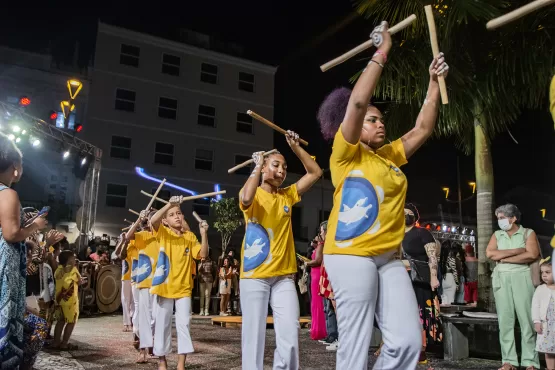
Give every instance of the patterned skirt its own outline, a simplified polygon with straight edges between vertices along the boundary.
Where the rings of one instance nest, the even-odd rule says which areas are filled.
[[[413,282],[413,286],[416,296],[420,315],[420,319],[422,326],[422,335],[423,343],[426,343],[426,347],[430,349],[441,344],[443,340],[442,325],[440,314],[440,310],[439,299],[436,291],[432,291],[430,285]]]
[[[24,348],[24,356],[21,364],[28,368],[31,368],[44,344],[48,333],[48,326],[46,320],[43,319],[31,313],[26,313],[25,316],[24,341],[25,341]]]
[[[330,281],[329,281],[327,272],[324,265],[322,264],[321,268],[321,272],[319,284],[319,295],[327,299],[334,300],[334,295]]]

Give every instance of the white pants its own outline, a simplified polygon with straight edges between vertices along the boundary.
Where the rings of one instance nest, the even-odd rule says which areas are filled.
[[[131,284],[131,290],[133,298],[133,306],[134,308],[132,317],[133,333],[138,336],[139,334],[139,289],[138,289],[136,284]]]
[[[156,296],[149,293],[150,288],[142,288],[138,289],[139,301],[139,317],[138,315],[140,348],[153,348],[153,339],[154,335],[156,311],[155,311],[153,303],[156,297]]]
[[[347,370],[366,370],[368,366],[368,355],[375,317],[381,331],[384,344],[373,369],[386,370],[412,370],[416,368],[422,346],[421,326],[416,298],[410,279],[402,262],[398,260],[391,260],[392,252],[374,257],[363,257],[347,255],[324,255],[324,261],[334,293],[337,306],[337,317],[339,340],[336,362],[336,369]]]
[[[205,310],[208,312],[210,311],[210,303],[211,297],[212,283],[208,283],[201,281],[200,284],[200,314],[203,314]]]
[[[444,277],[442,284],[442,288],[443,292],[441,297],[442,301],[442,304],[452,304],[455,300],[456,288],[456,284],[453,273],[447,273]]]
[[[194,350],[190,334],[191,297],[186,297],[178,299],[170,299],[157,296],[154,302],[156,314],[155,329],[154,352],[155,356],[168,356],[171,352],[172,322],[174,304],[175,302],[175,319],[176,325],[178,354],[186,354],[194,352]]]
[[[134,314],[135,308],[132,291],[131,282],[130,280],[122,280],[121,295],[121,300],[123,315],[123,325],[128,326],[132,325],[132,318]]]
[[[263,370],[264,351],[265,347],[266,322],[268,311],[268,302],[271,304],[273,315],[276,338],[276,349],[274,353],[273,369],[299,370],[299,305],[294,281],[289,277],[281,276],[267,279],[241,279],[241,293],[240,297],[243,317],[242,328],[242,369],[249,370]]]

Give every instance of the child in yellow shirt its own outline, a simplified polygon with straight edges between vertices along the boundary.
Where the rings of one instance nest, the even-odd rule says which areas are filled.
[[[154,303],[154,309],[156,313],[154,347],[154,354],[159,357],[159,370],[167,370],[166,356],[171,352],[171,337],[173,309],[175,304],[175,314],[178,352],[178,370],[185,370],[186,354],[194,352],[189,328],[191,311],[193,280],[192,275],[193,259],[205,258],[208,254],[208,240],[207,236],[208,224],[204,221],[200,222],[201,244],[191,231],[184,219],[180,206],[183,197],[174,195],[165,206],[154,214],[150,220],[152,229],[160,246],[157,263],[153,275],[151,293],[157,296]]]
[[[55,301],[58,306],[57,319],[54,334],[54,341],[52,347],[64,350],[78,349],[77,347],[68,343],[79,316],[79,310],[78,287],[82,282],[80,274],[75,266],[75,256],[73,252],[69,250],[65,250],[59,256],[59,265],[54,275],[56,287]],[[63,332],[63,340],[62,337],[62,330]]]
[[[298,271],[291,222],[292,207],[301,200],[301,195],[310,189],[322,175],[322,170],[310,155],[300,147],[298,135],[288,130],[286,137],[288,143],[295,154],[302,162],[307,172],[297,183],[285,188],[280,188],[287,175],[287,164],[283,155],[277,152],[264,158],[262,152],[254,153],[255,169],[240,192],[240,207],[244,214],[246,229],[241,256],[240,280],[241,293],[240,297],[243,316],[242,331],[242,369],[263,369],[266,323],[269,302],[275,317],[276,349],[274,360],[274,368],[296,370],[299,366],[298,328],[299,308],[295,284],[292,276]]]

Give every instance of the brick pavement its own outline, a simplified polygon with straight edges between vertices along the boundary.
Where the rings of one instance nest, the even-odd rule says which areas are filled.
[[[107,315],[80,319],[73,333],[72,343],[79,346],[79,350],[68,352],[47,351],[40,354],[35,366],[35,370],[63,370],[116,369],[120,370],[135,369],[157,369],[156,363],[153,359],[149,364],[141,365],[135,363],[137,353],[132,347],[131,334],[122,332],[122,316]],[[192,335],[196,352],[188,356],[186,369],[214,369],[241,370],[240,329],[212,326],[207,318],[195,316],[193,320]],[[303,370],[319,369],[330,370],[335,368],[335,353],[326,351],[324,346],[310,340],[308,329],[302,329],[300,336],[301,366]],[[442,360],[432,360],[435,370],[475,369],[494,370],[498,368],[500,362],[472,359],[464,362],[448,363]],[[268,329],[266,339],[265,368],[271,369],[275,344],[273,329]],[[169,358],[169,369],[176,368],[176,356],[172,354]],[[369,369],[372,368],[373,359],[371,355]]]

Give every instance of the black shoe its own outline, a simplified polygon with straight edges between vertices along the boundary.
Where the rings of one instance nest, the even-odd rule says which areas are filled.
[[[328,345],[332,342],[328,341],[331,339],[328,337],[325,338],[321,340],[318,340],[319,343]]]

